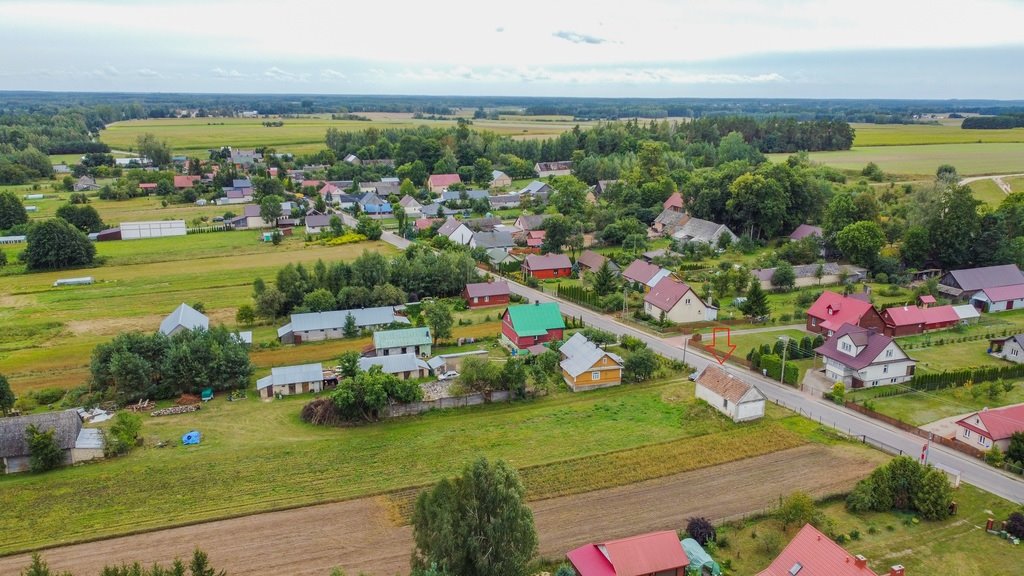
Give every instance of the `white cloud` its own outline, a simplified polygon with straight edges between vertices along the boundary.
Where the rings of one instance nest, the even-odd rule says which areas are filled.
[[[595,45],[609,42],[609,40],[595,36],[570,31],[560,30],[552,34],[552,36],[577,44],[591,44]]]
[[[775,72],[751,74],[689,72],[684,70],[662,67],[552,69],[537,67],[477,69],[462,66],[449,68],[402,69],[387,79],[411,82],[439,83],[444,82],[503,83],[555,83],[588,84],[624,83],[637,84],[675,84],[686,85],[719,84],[727,85],[781,83],[788,81],[784,76]]]
[[[324,69],[320,71],[320,79],[326,81],[333,81],[346,80],[348,79],[347,75],[341,72],[331,69]]]
[[[293,73],[282,69],[274,65],[263,72],[263,76],[274,80],[286,82],[307,82],[309,78],[309,73]]]
[[[137,70],[136,70],[135,74],[141,77],[152,78],[163,78],[164,76],[158,72],[148,68],[142,68]]]
[[[242,73],[235,69],[226,70],[220,67],[217,67],[210,70],[210,73],[214,76],[220,78],[242,78],[248,76],[248,75]]]

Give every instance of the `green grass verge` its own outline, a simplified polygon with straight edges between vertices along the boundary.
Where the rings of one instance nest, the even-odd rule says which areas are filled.
[[[1005,192],[996,184],[994,180],[988,179],[984,179],[972,182],[969,185],[974,194],[975,198],[996,208],[1007,196]]]
[[[981,410],[986,407],[991,408],[1013,404],[1024,403],[1024,383],[1017,382],[1012,390],[995,399],[989,398],[985,392],[988,384],[974,386],[984,391],[978,398],[974,398],[970,390],[963,387],[929,392],[918,391],[896,396],[872,399],[872,408],[876,411],[913,425],[919,426],[945,418]],[[851,395],[851,399],[862,400],[871,396],[858,394]]]
[[[145,417],[143,433],[148,445],[123,458],[41,474],[0,477],[0,522],[7,537],[0,544],[1,553],[274,509],[351,498],[422,485],[454,473],[478,455],[504,459],[517,468],[584,458],[650,445],[700,437],[689,453],[693,461],[719,458],[717,444],[746,434],[750,445],[761,443],[766,424],[738,425],[716,415],[694,414],[693,383],[675,381],[614,388],[583,394],[559,393],[540,400],[438,412],[361,427],[328,429],[301,424],[297,413],[310,396],[267,402],[254,399],[230,403],[218,397],[198,413],[160,418]],[[648,467],[659,461],[651,451],[617,457]],[[203,433],[200,446],[180,447],[178,438],[193,428]],[[771,407],[767,422],[794,417],[781,408]],[[154,448],[157,440],[169,440],[174,447]],[[612,478],[606,468],[594,478]],[[792,440],[791,435],[774,433],[767,435]]]

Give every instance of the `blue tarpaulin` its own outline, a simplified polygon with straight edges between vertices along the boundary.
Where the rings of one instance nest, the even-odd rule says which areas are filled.
[[[200,432],[194,430],[189,432],[182,436],[182,445],[191,445],[200,444],[201,436]]]

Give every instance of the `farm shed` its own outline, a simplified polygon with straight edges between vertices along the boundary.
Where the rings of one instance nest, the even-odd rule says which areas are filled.
[[[321,363],[312,363],[308,364],[272,368],[271,374],[257,380],[257,391],[261,398],[268,399],[278,394],[283,395],[291,395],[310,392],[320,392],[323,387],[324,374]]]
[[[1017,284],[1015,285],[985,288],[975,293],[971,298],[971,304],[980,310],[989,313],[1002,312],[1017,309],[1024,308],[1024,284]]]
[[[184,220],[171,220],[165,221],[126,222],[120,224],[121,236],[121,240],[129,240],[164,237],[179,236],[185,236],[187,232],[186,224]]]
[[[64,464],[71,464],[75,462],[73,452],[82,429],[82,421],[77,411],[71,409],[62,411],[43,413],[17,417],[0,418],[0,463],[5,474],[27,471],[29,467],[30,453],[26,435],[27,430],[32,424],[42,431],[55,430],[55,439],[62,454]]]
[[[85,277],[71,278],[63,279],[59,279],[53,283],[53,287],[62,286],[87,285],[94,284],[94,279],[90,276]]]
[[[72,461],[76,463],[104,458],[104,439],[102,431],[96,428],[82,428],[79,433],[72,451]]]
[[[359,330],[380,328],[392,324],[409,324],[408,318],[397,314],[397,308],[392,306],[310,313],[292,314],[290,323],[278,329],[278,337],[283,344],[299,344],[306,341],[319,341],[344,337],[344,326],[348,315],[352,316]]]
[[[432,337],[429,327],[419,327],[406,329],[379,331],[374,333],[373,338],[374,356],[387,356],[411,353],[417,356],[429,356],[431,352]]]
[[[704,401],[736,422],[740,422],[759,419],[764,416],[766,399],[764,395],[754,386],[743,381],[717,366],[708,365],[696,379],[695,396]]]
[[[938,290],[955,298],[971,299],[978,291],[985,289],[1024,284],[1024,275],[1015,264],[1002,265],[949,271],[939,279]]]
[[[393,375],[401,379],[420,378],[428,376],[430,372],[430,368],[426,362],[418,358],[411,353],[397,355],[359,358],[359,370],[367,371],[374,366],[380,366],[383,373]]]
[[[159,330],[162,333],[167,336],[171,336],[183,330],[208,329],[209,325],[209,319],[204,315],[185,303],[182,303],[169,315],[162,321]]]

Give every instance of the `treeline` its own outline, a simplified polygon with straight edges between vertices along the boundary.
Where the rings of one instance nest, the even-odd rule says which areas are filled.
[[[1024,127],[1024,114],[1015,114],[1013,115],[985,116],[974,116],[965,118],[961,125],[961,129],[1008,129]]]
[[[218,390],[246,388],[253,371],[246,348],[236,334],[221,325],[207,330],[184,330],[170,337],[158,332],[150,334],[135,332],[120,334],[111,341],[97,346],[93,351],[90,364],[91,388],[99,399],[112,400],[122,404],[142,399],[162,399],[173,398],[184,393],[197,394],[208,387]]]
[[[475,261],[465,251],[448,251],[437,253],[428,248],[413,245],[403,253],[390,259],[377,252],[365,251],[351,263],[317,261],[311,270],[300,264],[289,264],[278,271],[274,286],[265,286],[261,278],[254,281],[255,311],[257,315],[270,319],[296,312],[316,312],[402,304],[408,302],[417,302],[424,297],[446,297],[460,294],[466,284],[475,278]]]

